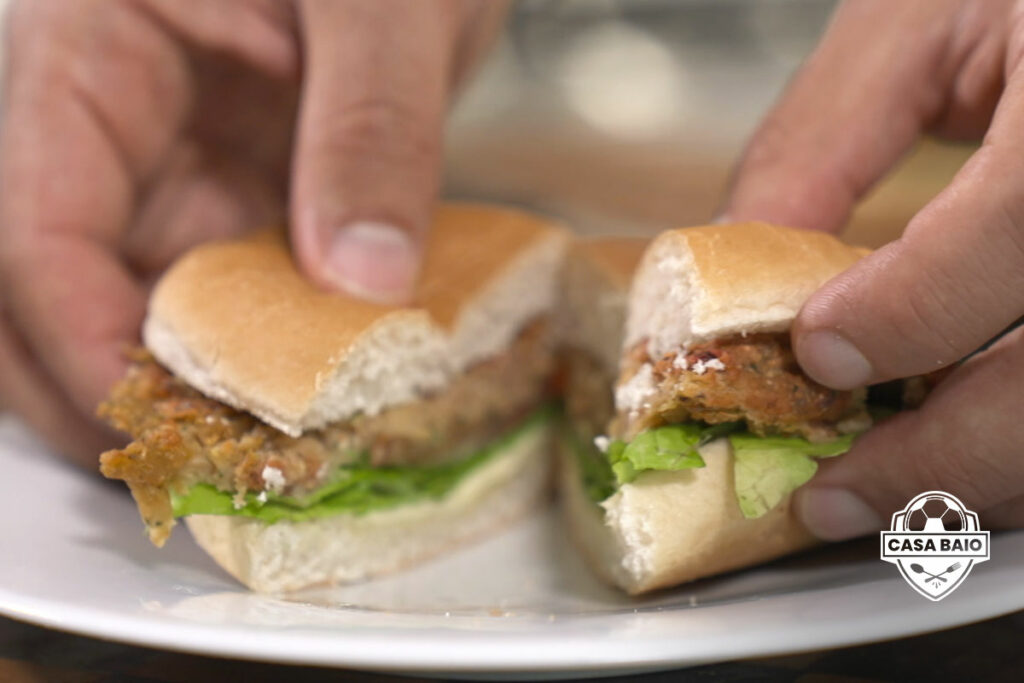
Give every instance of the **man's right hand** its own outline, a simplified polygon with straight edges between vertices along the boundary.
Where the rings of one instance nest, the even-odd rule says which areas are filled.
[[[406,301],[414,285],[438,183],[443,120],[452,91],[498,27],[506,3],[487,0],[33,0],[14,0],[8,15],[0,161],[0,407],[18,413],[60,449],[91,465],[111,437],[92,418],[96,405],[125,370],[123,348],[136,343],[149,285],[176,256],[200,242],[287,220],[300,267],[320,286],[383,302]]]

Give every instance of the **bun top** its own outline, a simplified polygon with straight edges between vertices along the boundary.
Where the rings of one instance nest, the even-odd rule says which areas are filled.
[[[843,243],[829,234],[754,222],[669,230],[655,239],[645,253],[630,294],[625,345],[630,346],[647,337],[651,357],[659,357],[674,348],[742,333],[787,331],[804,302],[820,286],[870,252]]]
[[[317,289],[296,269],[282,230],[261,232],[245,240],[206,244],[186,254],[165,273],[152,294],[143,331],[145,344],[162,364],[204,394],[251,413],[292,436],[361,413],[374,414],[391,405],[408,402],[445,387],[453,376],[473,363],[502,352],[528,322],[549,312],[556,300],[557,278],[568,237],[564,229],[545,219],[508,208],[468,204],[444,204],[437,210],[413,304],[407,307],[384,306]]]
[[[588,352],[615,376],[617,371],[626,314],[627,299],[631,281],[649,240],[637,237],[602,237],[575,241],[570,247],[567,255],[563,288],[562,341],[568,347]]]

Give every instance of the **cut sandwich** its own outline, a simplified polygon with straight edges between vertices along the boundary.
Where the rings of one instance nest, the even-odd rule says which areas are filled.
[[[607,428],[615,416],[614,391],[621,352],[630,284],[649,240],[640,238],[596,238],[574,242],[568,250],[563,274],[560,337],[563,373],[564,415],[558,441],[558,480],[559,502],[574,541],[595,571],[607,581],[629,590],[632,583],[623,567],[629,550],[616,539],[616,533],[604,508],[618,489],[608,456],[594,444],[607,441]]]
[[[554,417],[549,395],[554,356],[553,308],[567,235],[559,226],[523,212],[483,205],[449,204],[438,209],[414,303],[405,308],[376,305],[315,289],[296,269],[281,231],[269,231],[242,241],[209,244],[192,251],[169,269],[153,292],[143,332],[145,347],[99,411],[111,424],[134,437],[126,448],[102,454],[102,473],[128,483],[152,541],[162,546],[179,516],[185,518],[196,541],[226,570],[255,591],[277,592],[362,579],[403,568],[498,528],[534,507],[547,488],[549,436]]]
[[[790,494],[814,475],[818,459],[847,451],[855,435],[871,426],[865,391],[835,391],[815,383],[797,366],[789,342],[789,327],[809,294],[867,253],[824,234],[755,223],[680,229],[661,234],[647,249],[629,286],[633,262],[626,257],[613,264],[577,249],[570,252],[564,299],[576,320],[605,319],[608,326],[618,325],[621,356],[606,352],[613,339],[567,334],[568,355],[588,357],[596,372],[569,362],[567,385],[570,429],[563,435],[560,489],[574,534],[597,572],[633,595],[757,563],[809,546],[814,541],[790,512]],[[589,395],[602,391],[609,398],[599,408]]]

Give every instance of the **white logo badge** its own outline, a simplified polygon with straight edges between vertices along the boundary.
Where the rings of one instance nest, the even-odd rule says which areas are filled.
[[[881,560],[897,565],[904,579],[920,594],[934,601],[947,597],[964,581],[975,563],[989,560],[989,531],[980,531],[977,514],[968,510],[957,497],[941,491],[929,491],[916,496],[903,509],[892,516],[891,531],[881,531]]]

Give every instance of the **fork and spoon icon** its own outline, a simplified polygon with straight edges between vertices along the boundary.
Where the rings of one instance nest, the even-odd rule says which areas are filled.
[[[945,583],[947,580],[944,575],[958,570],[961,566],[960,562],[956,562],[943,571],[937,574],[932,574],[926,571],[920,564],[914,563],[910,565],[911,570],[919,574],[923,574],[927,576],[929,580],[933,580]]]

